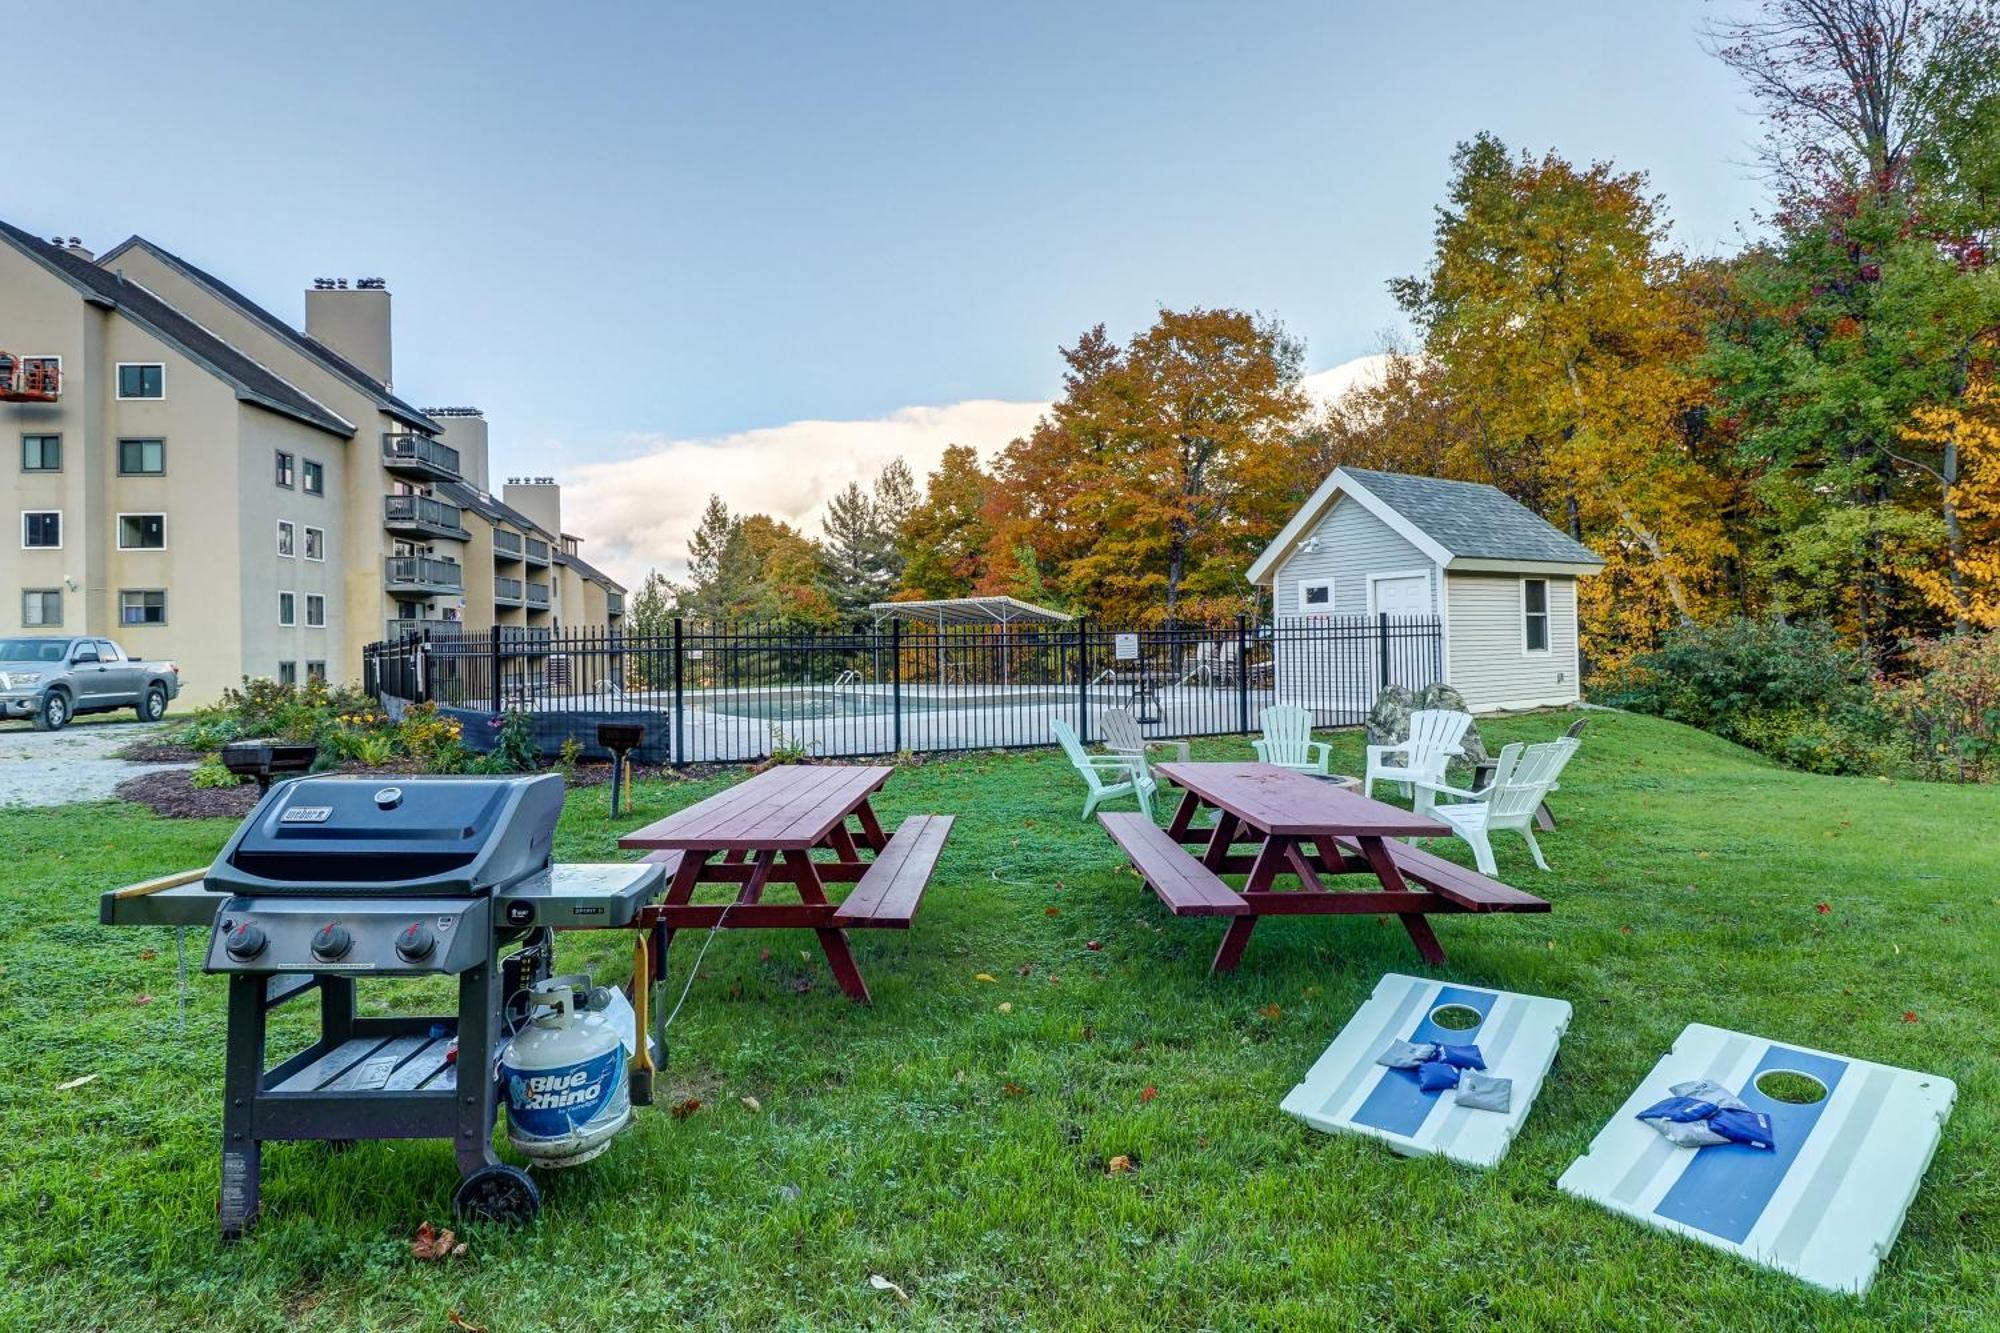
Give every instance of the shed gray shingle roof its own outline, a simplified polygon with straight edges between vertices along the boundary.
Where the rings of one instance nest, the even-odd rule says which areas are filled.
[[[233,385],[241,398],[345,438],[352,438],[356,428],[316,400],[147,290],[65,249],[53,245],[1,220],[0,236],[102,305],[116,309]]]
[[[127,249],[142,248],[252,319],[339,378],[345,379],[376,402],[385,411],[417,429],[440,434],[443,428],[426,414],[391,393],[385,385],[322,342],[297,329],[218,278],[142,236],[134,235],[99,259],[99,266],[108,265]]]
[[[1601,558],[1492,485],[1348,468],[1344,472],[1455,556],[1480,559],[1602,565]]]

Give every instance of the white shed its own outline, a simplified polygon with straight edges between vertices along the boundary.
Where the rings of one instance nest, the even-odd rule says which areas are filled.
[[[1318,620],[1361,627],[1364,617],[1437,618],[1441,675],[1478,711],[1567,705],[1580,699],[1576,580],[1602,569],[1602,559],[1493,486],[1342,467],[1331,474],[1247,572],[1252,583],[1269,589],[1278,632],[1274,648],[1275,697],[1328,711],[1323,681],[1335,674],[1372,698],[1375,682],[1366,673],[1327,671],[1326,654],[1343,651],[1310,632],[1288,632],[1286,627]],[[1337,712],[1351,712],[1353,702],[1341,699]]]

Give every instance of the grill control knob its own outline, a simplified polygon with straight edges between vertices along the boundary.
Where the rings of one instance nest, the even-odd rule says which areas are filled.
[[[329,923],[316,932],[311,942],[312,953],[318,958],[329,961],[344,957],[352,948],[352,936],[346,928],[334,923]]]
[[[241,922],[225,936],[225,951],[230,957],[239,961],[248,961],[255,958],[265,950],[268,942],[266,934],[259,926],[250,922]]]
[[[398,935],[395,946],[398,956],[406,962],[417,963],[431,956],[435,949],[436,939],[431,929],[420,922],[412,922]]]

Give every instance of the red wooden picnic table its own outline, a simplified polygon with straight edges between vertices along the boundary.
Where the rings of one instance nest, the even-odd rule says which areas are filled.
[[[620,847],[648,850],[647,860],[668,864],[672,880],[661,902],[641,910],[637,924],[653,930],[649,971],[658,969],[677,928],[809,928],[815,930],[832,972],[845,994],[864,1003],[870,998],[843,931],[850,927],[908,928],[953,820],[948,816],[913,816],[892,837],[887,837],[869,801],[894,772],[890,767],[780,766],[755,775],[717,795],[619,838]],[[734,902],[707,904],[691,901],[702,883],[729,883],[739,886]],[[764,892],[773,882],[794,886],[799,903],[764,903]],[[832,903],[825,890],[829,883],[854,883],[844,902]]]
[[[1236,966],[1261,915],[1396,914],[1424,961],[1441,965],[1446,957],[1425,916],[1435,912],[1548,911],[1548,903],[1393,838],[1450,836],[1448,826],[1299,772],[1261,763],[1165,763],[1153,770],[1186,793],[1164,835],[1148,821],[1146,829],[1120,815],[1100,817],[1162,897],[1178,914],[1233,917],[1210,970],[1225,972]],[[1326,878],[1371,874],[1379,887],[1354,892],[1329,888]],[[1193,820],[1204,806],[1218,811],[1213,827],[1198,827]],[[1221,874],[1248,874],[1240,891],[1220,882]],[[1182,843],[1202,846],[1198,865],[1178,850]],[[1296,881],[1294,888],[1279,887],[1281,877]]]

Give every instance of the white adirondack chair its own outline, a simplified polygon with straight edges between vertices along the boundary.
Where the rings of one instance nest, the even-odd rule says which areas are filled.
[[[1479,871],[1490,876],[1497,873],[1489,835],[1498,830],[1514,830],[1523,837],[1539,869],[1550,869],[1534,835],[1535,814],[1545,796],[1557,788],[1557,778],[1581,744],[1574,738],[1567,737],[1524,747],[1518,742],[1507,745],[1500,754],[1492,783],[1478,793],[1452,788],[1440,782],[1418,782],[1419,810],[1447,823],[1472,848]],[[1459,803],[1433,804],[1423,797],[1454,797]]]
[[[1463,753],[1462,740],[1473,719],[1468,713],[1445,710],[1423,710],[1410,713],[1408,736],[1396,744],[1367,746],[1363,796],[1372,796],[1372,784],[1378,780],[1397,782],[1406,796],[1411,793],[1413,784],[1442,782],[1450,759]],[[1417,802],[1420,810],[1428,803],[1418,786]]]
[[[1311,740],[1312,714],[1307,708],[1290,705],[1276,705],[1263,710],[1259,717],[1263,737],[1253,741],[1253,748],[1259,761],[1323,777],[1329,775],[1331,745]]]
[[[1052,732],[1070,761],[1084,779],[1088,792],[1081,816],[1086,822],[1103,801],[1127,795],[1135,796],[1142,812],[1152,819],[1151,797],[1156,787],[1143,755],[1115,754],[1092,755],[1085,750],[1074,729],[1068,723],[1058,720],[1051,723]]]
[[[1098,716],[1103,733],[1105,750],[1113,754],[1130,755],[1146,758],[1152,748],[1172,750],[1179,762],[1188,762],[1190,758],[1189,742],[1181,739],[1146,738],[1131,710],[1123,708],[1106,708]]]

